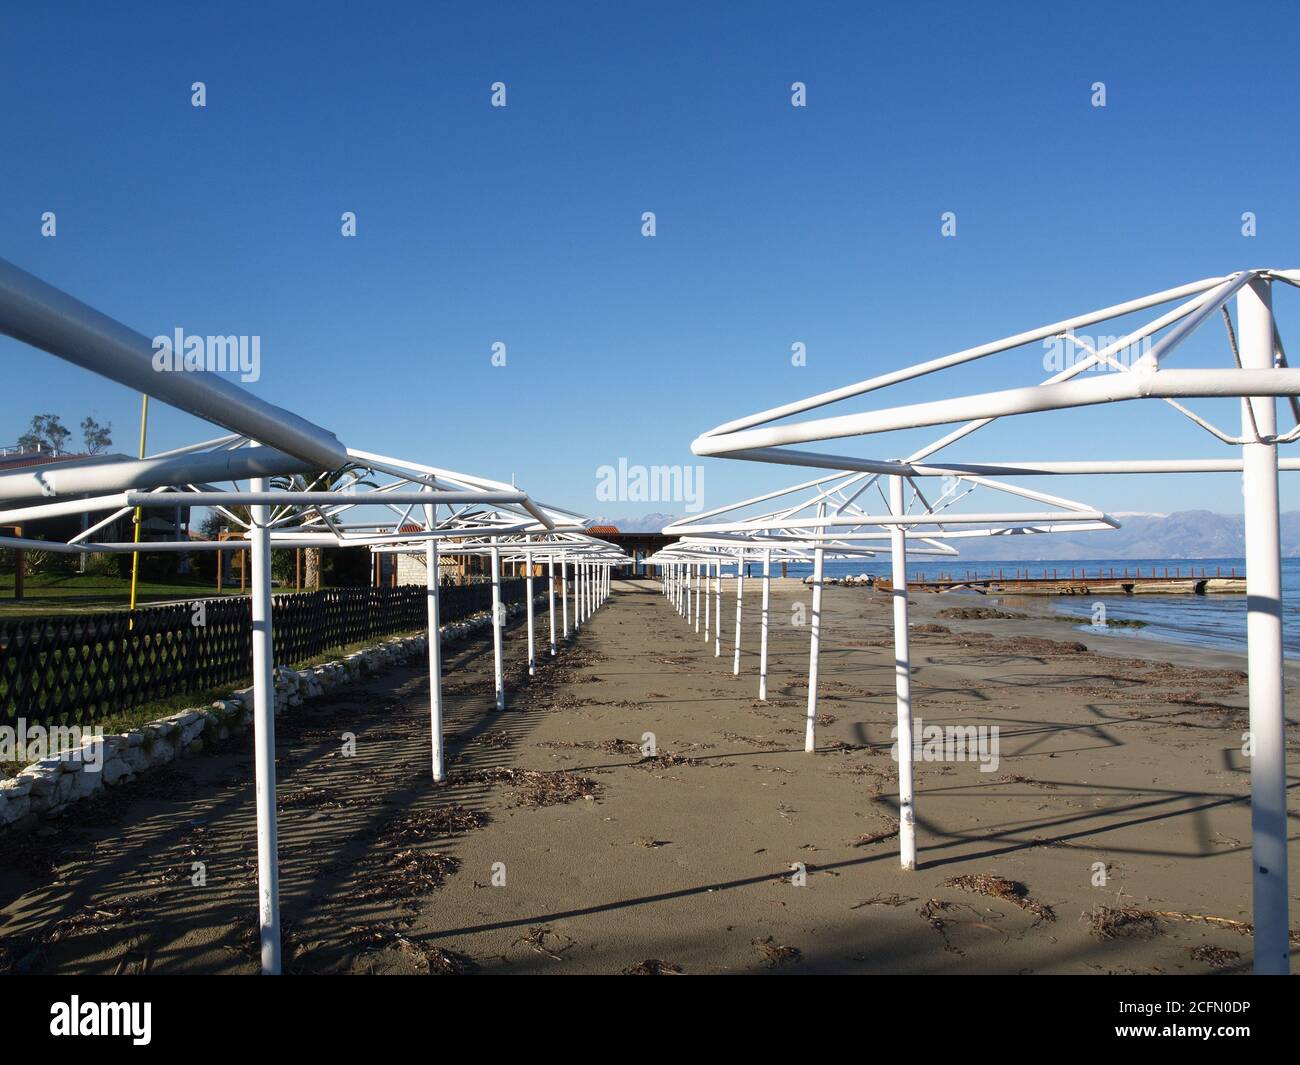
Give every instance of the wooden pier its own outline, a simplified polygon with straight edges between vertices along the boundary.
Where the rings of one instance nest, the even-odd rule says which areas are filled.
[[[1213,574],[1203,567],[1187,567],[1187,573],[1183,573],[1183,567],[1136,567],[1087,569],[1082,567],[1071,569],[1067,574],[1059,567],[1042,570],[1040,574],[1028,569],[996,570],[983,574],[970,570],[964,575],[940,573],[937,577],[928,578],[919,572],[908,581],[909,590],[935,592],[969,590],[987,594],[1014,595],[1089,595],[1196,594],[1246,594],[1245,576],[1237,576],[1235,566],[1225,575],[1218,566]],[[892,589],[892,581],[882,577],[875,581],[876,588],[886,591]]]

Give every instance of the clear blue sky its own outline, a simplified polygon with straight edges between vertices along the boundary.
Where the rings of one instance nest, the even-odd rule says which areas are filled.
[[[688,464],[694,436],[726,419],[1111,302],[1246,266],[1300,266],[1294,73],[1300,17],[1289,4],[1091,4],[1050,11],[1044,5],[596,4],[141,5],[49,3],[0,13],[0,254],[144,332],[259,334],[263,343],[257,394],[315,419],[352,445],[519,481],[537,497],[600,514],[678,508],[596,502],[596,468],[603,463]],[[1227,454],[1226,449],[1160,411],[1132,406],[999,425],[951,454],[956,458]],[[0,443],[15,440],[34,412],[112,420],[119,449],[133,451],[139,400],[130,392],[1,339]],[[1233,477],[1038,483],[1118,511],[1241,508]],[[705,459],[708,506],[800,478],[798,471]],[[1037,381],[1039,350],[954,378],[957,392]],[[149,443],[158,448],[196,439],[204,430],[185,415],[158,412]],[[1226,352],[1217,326],[1181,365]],[[1300,293],[1279,287],[1276,298],[1285,330]],[[808,107],[790,107],[791,82],[807,83]],[[942,212],[957,212],[958,237],[940,237]],[[357,213],[358,237],[340,236],[341,212]],[[508,107],[490,107],[492,82],[507,83]],[[42,212],[57,212],[58,237],[40,236]],[[191,83],[207,83],[207,108],[190,106]],[[657,213],[658,236],[641,237],[641,212]],[[1242,212],[1256,212],[1258,237],[1240,235]],[[489,365],[493,342],[507,343],[507,367]],[[808,366],[789,365],[793,342],[807,344]],[[1106,82],[1107,107],[1090,106],[1093,82]]]

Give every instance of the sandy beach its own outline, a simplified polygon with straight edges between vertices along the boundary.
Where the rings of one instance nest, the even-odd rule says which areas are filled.
[[[916,764],[919,870],[898,869],[892,642],[886,597],[863,587],[825,589],[817,753],[802,750],[809,630],[792,622],[811,593],[795,580],[773,580],[769,700],[757,701],[759,581],[746,581],[741,676],[732,676],[734,583],[725,581],[722,656],[646,581],[615,581],[613,597],[554,660],[545,653],[546,611],[540,611],[539,675],[527,679],[523,627],[512,623],[506,643],[508,709],[492,711],[492,645],[480,637],[448,650],[444,679],[451,780],[440,788],[429,781],[428,678],[409,666],[289,712],[277,721],[281,865],[286,971],[388,973],[1197,973],[1250,971],[1250,840],[1244,665],[1240,657],[1086,632],[1043,618],[948,617],[953,610],[997,606],[976,596],[914,597],[914,714],[927,725],[998,726],[997,765],[928,760]],[[129,784],[50,829],[11,839],[0,850],[0,971],[56,973],[256,973],[255,866],[251,740],[242,738]],[[342,756],[343,733],[356,733],[356,756]],[[194,862],[203,862],[206,884],[193,885]],[[1295,765],[1294,710],[1288,744]]]

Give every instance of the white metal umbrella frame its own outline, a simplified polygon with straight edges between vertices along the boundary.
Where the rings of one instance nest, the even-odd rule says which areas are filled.
[[[1256,973],[1289,973],[1285,740],[1278,471],[1300,469],[1300,460],[1278,458],[1278,447],[1300,438],[1300,371],[1289,367],[1273,313],[1273,285],[1278,282],[1300,288],[1300,270],[1252,269],[1198,281],[1069,318],[731,421],[699,436],[692,445],[697,455],[873,473],[890,478],[892,497],[905,479],[958,476],[1025,476],[1241,472],[1246,530],[1248,672],[1250,712],[1253,903]],[[1160,399],[1221,443],[1241,448],[1240,458],[949,462],[931,456],[999,418],[1136,399]],[[1037,385],[794,421],[794,416],[1055,336],[1076,347],[1082,358]],[[805,451],[794,445],[956,423],[950,432],[903,459],[883,459]],[[1223,318],[1233,364],[1215,368],[1167,369],[1163,364],[1187,338],[1213,317]],[[1073,334],[1075,330],[1172,303],[1176,305],[1098,349]],[[1240,398],[1240,431],[1222,429],[1181,402],[1199,398]],[[1278,432],[1276,402],[1286,396],[1297,425]],[[896,626],[906,615],[906,585],[894,584]],[[1119,356],[1140,344],[1150,345],[1141,358],[1128,365]],[[1080,373],[1098,368],[1115,372],[1079,381]],[[1235,301],[1236,325],[1228,306]]]
[[[1112,517],[1083,503],[970,474],[948,475],[940,491],[931,497],[915,480],[901,476],[888,477],[889,495],[884,494],[882,474],[863,471],[839,471],[672,522],[664,531],[685,536],[667,553],[705,550],[736,558],[737,572],[733,674],[740,675],[744,558],[750,550],[764,560],[760,622],[759,698],[766,700],[770,587],[770,553],[775,546],[811,554],[813,567],[809,638],[808,692],[805,713],[805,752],[815,752],[825,558],[872,554],[871,547],[888,541],[892,561],[896,699],[896,736],[899,752],[913,749],[913,723],[906,569],[909,539],[925,546],[911,548],[912,554],[958,555],[949,541],[997,535],[1037,535],[1080,530],[1111,530],[1120,524]],[[899,756],[899,850],[901,867],[912,870],[916,863],[915,800],[911,759]],[[1024,499],[1053,509],[1026,513],[960,509],[974,492]],[[714,656],[720,654],[722,562],[717,562],[715,582],[718,622]],[[885,512],[873,514],[864,504],[873,489],[880,497]],[[674,568],[669,593],[680,595],[682,573]]]
[[[0,332],[229,430],[227,435],[133,460],[91,459],[0,475],[0,523],[17,524],[66,515],[99,515],[91,526],[66,542],[0,536],[0,546],[68,553],[139,553],[249,550],[251,558],[253,716],[261,969],[267,975],[281,972],[278,839],[276,805],[271,548],[377,547],[419,541],[428,557],[428,625],[433,779],[443,781],[437,544],[469,537],[554,537],[569,529],[578,534],[586,521],[577,514],[535,502],[515,485],[345,447],[331,431],[258,398],[208,370],[164,372],[154,368],[151,340],[7,262],[0,259]],[[93,535],[137,508],[211,506],[243,530],[240,537],[223,541],[133,542],[95,541]],[[500,677],[499,568],[494,565],[494,625]],[[584,545],[582,550],[607,566],[612,553]],[[598,599],[594,568],[584,604]],[[504,691],[498,682],[498,709],[504,705]],[[247,506],[247,520],[231,510]]]

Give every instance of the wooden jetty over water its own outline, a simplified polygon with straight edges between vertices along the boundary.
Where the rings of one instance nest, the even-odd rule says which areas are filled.
[[[964,575],[941,573],[933,578],[918,572],[908,583],[909,590],[935,592],[967,590],[988,594],[1015,595],[1066,595],[1211,594],[1245,594],[1246,578],[1237,575],[1233,566],[1226,575],[1219,566],[1212,575],[1206,567],[1188,567],[1185,574],[1182,567],[1140,567],[1071,568],[1067,574],[1059,567],[1038,572],[1027,569],[995,570],[985,574],[970,570]],[[892,590],[892,581],[882,577],[873,582],[879,590]]]

